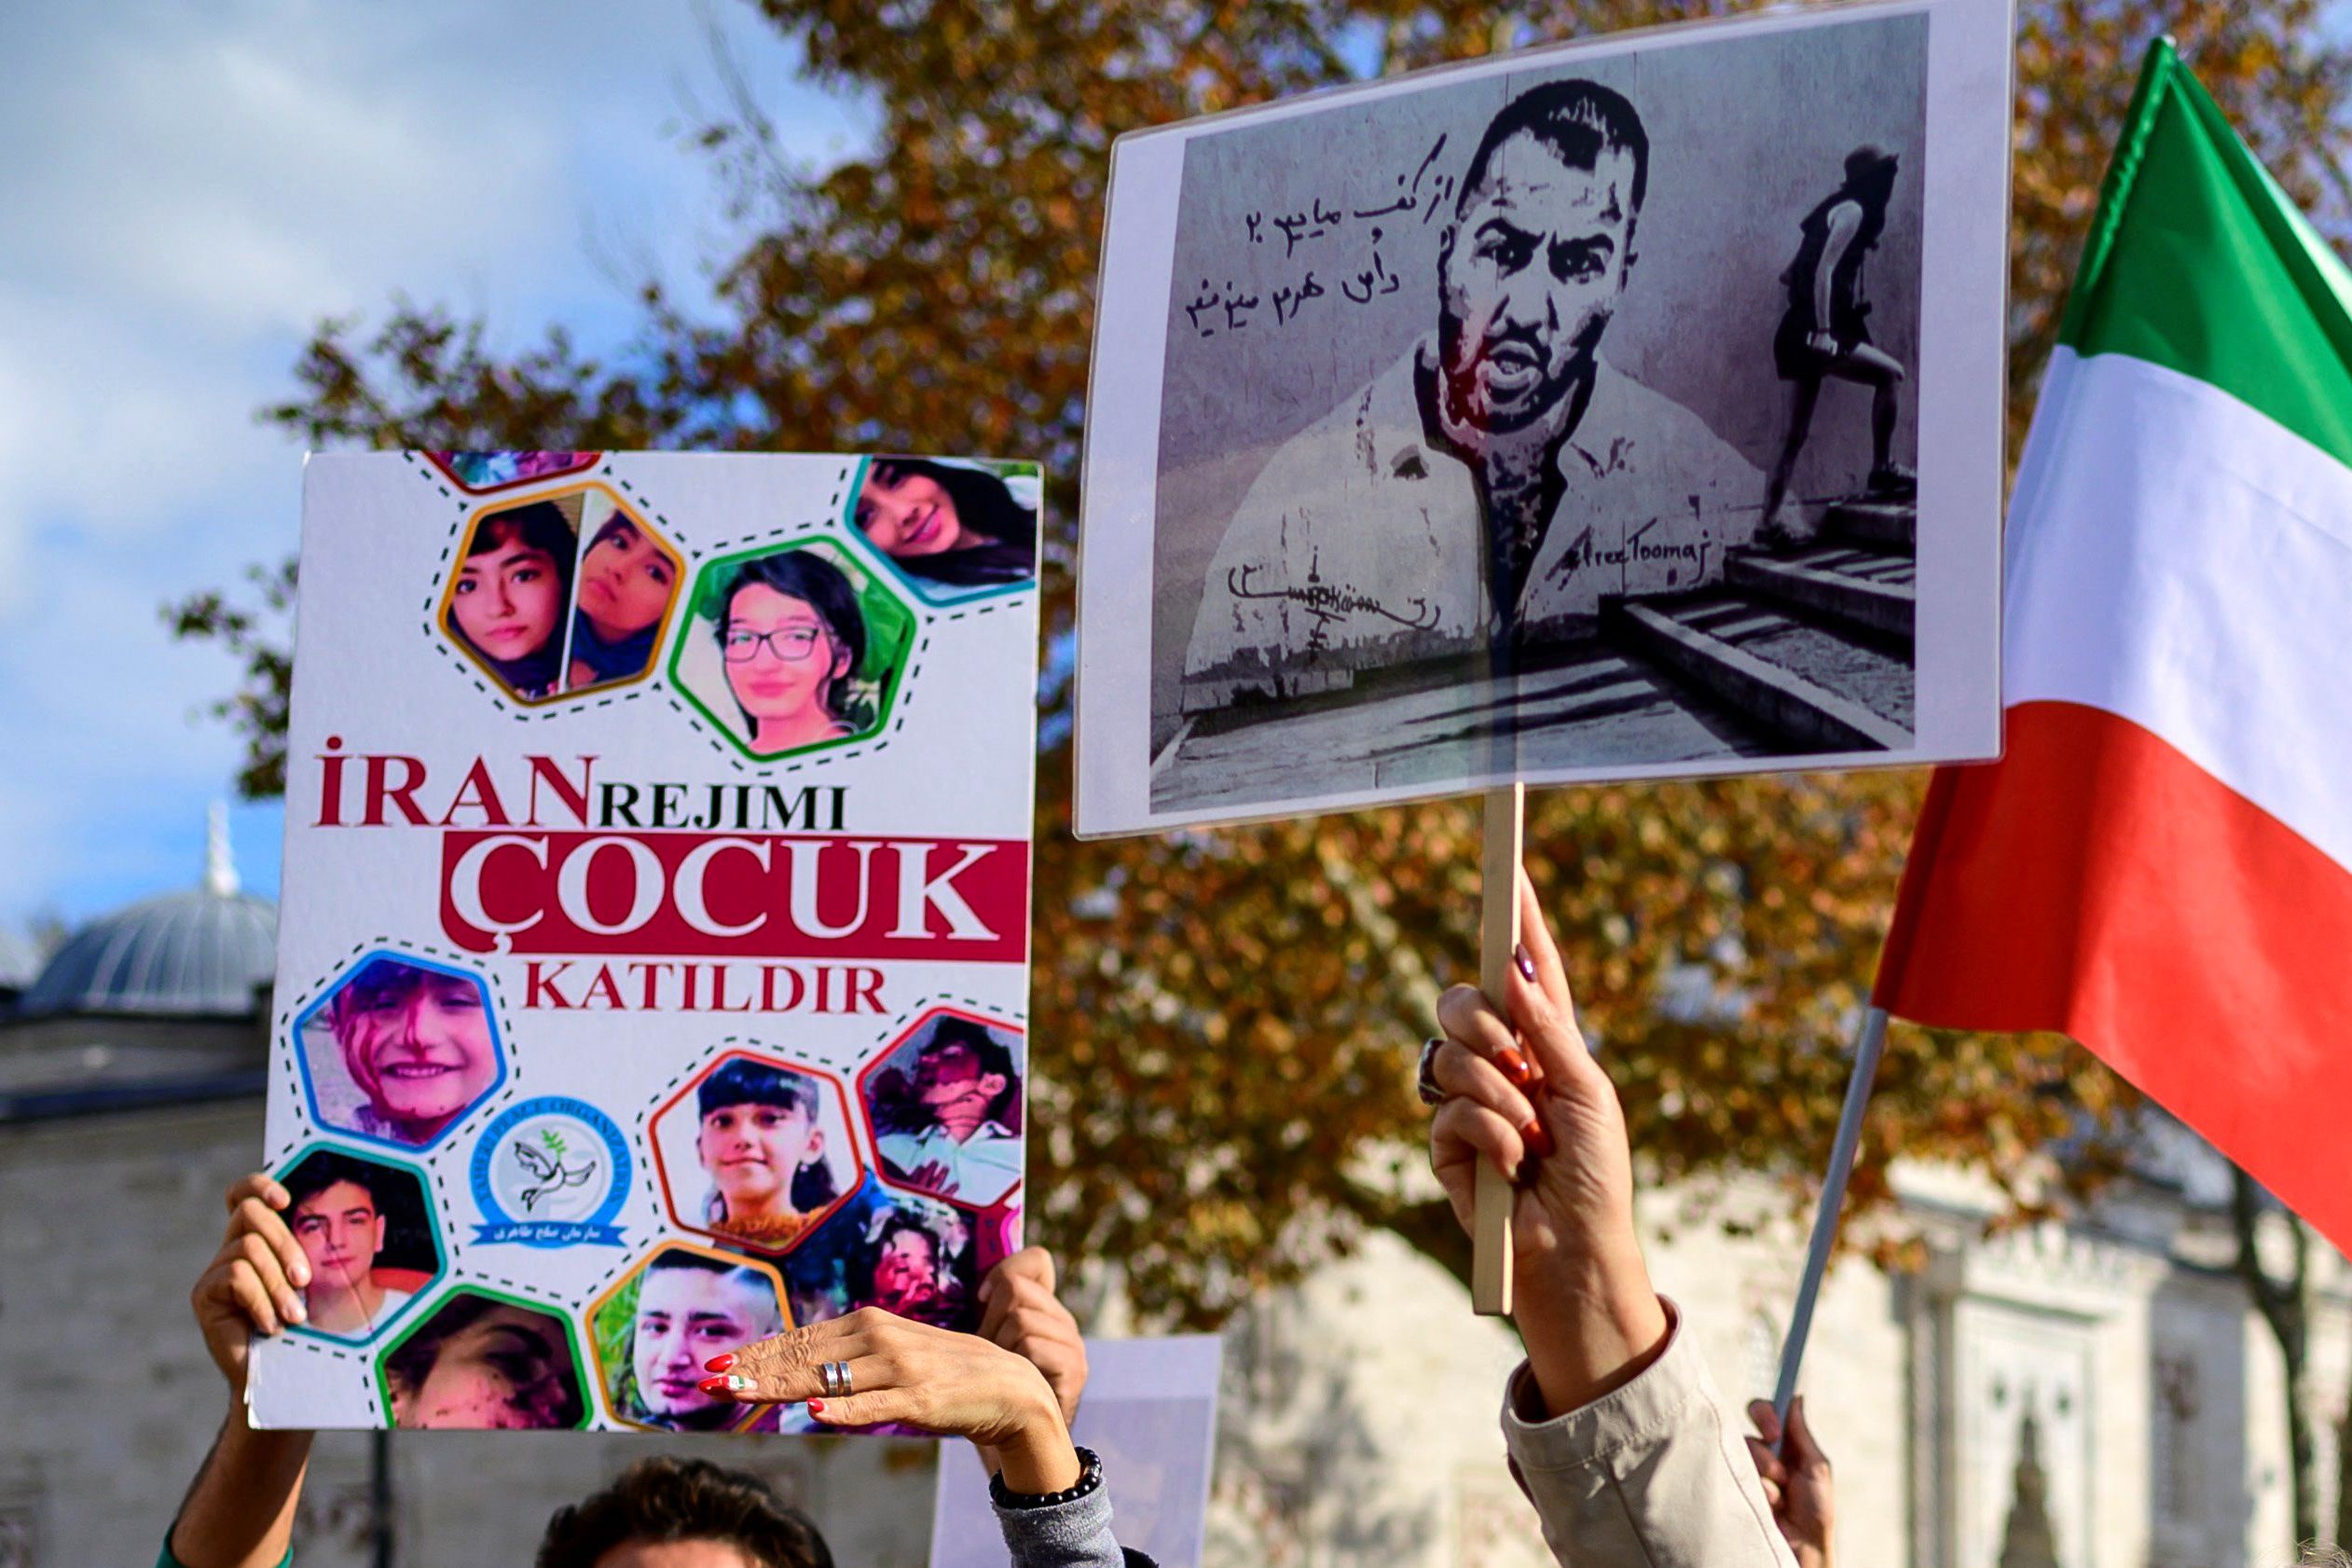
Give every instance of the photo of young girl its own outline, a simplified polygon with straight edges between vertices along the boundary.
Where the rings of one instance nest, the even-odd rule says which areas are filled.
[[[557,693],[561,681],[563,643],[577,539],[571,517],[557,502],[540,501],[483,514],[474,524],[447,590],[444,617],[447,631],[512,697],[528,702],[542,700]]]
[[[1038,520],[1042,485],[1034,463],[979,464],[883,455],[870,460],[850,510],[850,521],[896,567],[920,595],[936,602],[959,598],[975,591],[1028,583],[1036,577]]]
[[[653,1118],[652,1131],[660,1176],[677,1225],[706,1233],[725,1245],[770,1254],[787,1252],[859,1185],[862,1176],[840,1089],[819,1074],[744,1054],[732,1054]]]
[[[678,556],[639,521],[598,490],[586,494],[583,521],[589,537],[577,568],[566,691],[575,691],[637,678],[649,669],[683,572]]]
[[[695,626],[679,640],[671,678],[696,706],[751,756],[769,760],[874,734],[887,721],[913,637],[914,618],[881,585],[828,543],[811,541],[752,556],[725,558],[704,567],[696,582]]]

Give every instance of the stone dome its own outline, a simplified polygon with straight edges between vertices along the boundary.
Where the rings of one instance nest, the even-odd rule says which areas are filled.
[[[225,815],[216,809],[212,825],[205,879],[198,887],[153,897],[89,923],[62,943],[18,1000],[18,1017],[86,1013],[229,1017],[250,1016],[255,1006],[254,988],[271,980],[275,965],[276,908],[268,900],[242,893],[227,853]]]

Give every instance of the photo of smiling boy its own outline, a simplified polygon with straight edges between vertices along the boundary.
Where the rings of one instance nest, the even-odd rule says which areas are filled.
[[[773,1280],[756,1269],[677,1246],[657,1253],[640,1275],[629,1333],[628,1386],[614,1393],[614,1409],[623,1418],[675,1431],[716,1431],[742,1424],[747,1414],[744,1407],[702,1392],[709,1359],[780,1332],[787,1325]]]
[[[782,1250],[797,1240],[814,1215],[834,1202],[841,1188],[828,1158],[826,1131],[820,1121],[821,1093],[815,1079],[741,1057],[725,1063],[700,1085],[695,1097],[700,1122],[695,1144],[696,1159],[711,1184],[703,1205],[703,1221],[712,1232],[767,1250]]]
[[[475,521],[451,583],[445,618],[447,630],[513,697],[534,702],[555,694],[561,685],[564,636],[577,543],[573,523],[556,502],[541,501],[486,514]]]
[[[306,1045],[321,1121],[342,1130],[415,1148],[433,1142],[493,1088],[500,1076],[499,1052],[488,998],[478,979],[385,956],[369,959],[333,992],[323,1010],[305,1025]],[[319,1050],[315,1038],[319,1023],[333,1044],[332,1053]]]

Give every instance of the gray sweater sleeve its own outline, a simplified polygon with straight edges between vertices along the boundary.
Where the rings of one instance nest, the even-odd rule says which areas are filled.
[[[1107,1487],[1098,1487],[1085,1497],[1046,1507],[1030,1509],[996,1509],[1013,1568],[1121,1568],[1125,1558],[1111,1530],[1112,1508]]]
[[[1670,1340],[1659,1358],[1621,1388],[1573,1411],[1547,1420],[1524,1362],[1510,1380],[1502,1422],[1514,1470],[1537,1511],[1547,1539],[1559,1561],[1583,1568],[1794,1568],[1794,1559],[1771,1517],[1754,1465],[1711,1380],[1699,1352],[1669,1303]]]

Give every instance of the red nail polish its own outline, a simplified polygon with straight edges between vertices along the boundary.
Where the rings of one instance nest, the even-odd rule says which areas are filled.
[[[1516,1048],[1505,1047],[1497,1052],[1494,1059],[1497,1066],[1513,1086],[1524,1088],[1532,1079],[1532,1070],[1524,1056]]]
[[[820,1399],[812,1398],[806,1401],[806,1408],[813,1416],[822,1416],[825,1410],[824,1402]]]
[[[722,1395],[728,1392],[728,1380],[722,1376],[712,1376],[701,1380],[697,1385],[699,1391],[707,1395]]]
[[[726,1353],[711,1358],[706,1362],[706,1371],[716,1374],[724,1373],[732,1369],[737,1360],[734,1353]]]
[[[1538,1159],[1549,1157],[1557,1150],[1552,1135],[1540,1121],[1532,1121],[1520,1130],[1523,1143],[1530,1153]]]
[[[1514,952],[1514,961],[1522,977],[1533,983],[1536,979],[1535,968],[1532,956],[1524,945],[1516,945]]]

